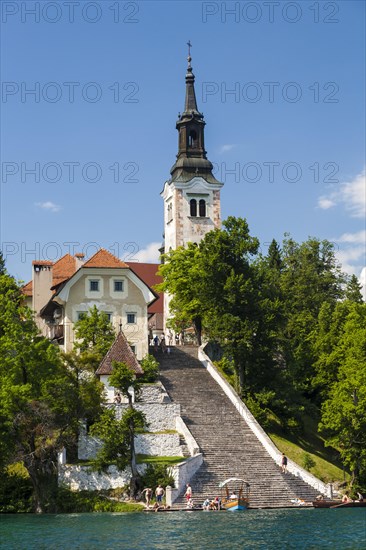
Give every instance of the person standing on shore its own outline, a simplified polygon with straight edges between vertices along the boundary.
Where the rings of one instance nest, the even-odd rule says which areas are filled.
[[[165,491],[161,485],[159,484],[155,491],[156,500],[158,504],[162,503],[162,500],[165,493]]]
[[[152,489],[150,488],[145,488],[142,492],[142,496],[145,492],[145,498],[146,506],[147,510],[149,508],[150,502],[152,495]]]
[[[186,487],[186,491],[184,496],[186,497],[187,501],[188,502],[192,497],[192,489],[189,483],[187,483]]]

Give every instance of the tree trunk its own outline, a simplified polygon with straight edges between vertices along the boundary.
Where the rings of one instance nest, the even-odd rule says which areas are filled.
[[[140,487],[140,476],[137,469],[136,458],[134,436],[135,438],[135,430],[134,421],[131,417],[129,424],[130,446],[130,463],[131,471],[132,475],[130,483],[130,497],[135,498],[137,494]],[[133,410],[132,398],[129,397],[129,407]]]
[[[53,459],[54,457],[49,456],[42,458],[32,455],[24,459],[24,465],[28,472],[33,486],[34,508],[36,513],[49,513],[56,512],[57,477],[57,468]]]
[[[193,320],[193,324],[197,341],[198,346],[201,346],[202,342],[202,321],[200,317],[198,317]]]

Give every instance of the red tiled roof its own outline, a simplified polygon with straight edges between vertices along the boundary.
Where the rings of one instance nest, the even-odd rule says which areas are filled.
[[[74,257],[69,254],[64,255],[64,256],[54,263],[49,261],[39,260],[33,261],[31,265],[53,265],[52,274],[52,288],[57,285],[65,281],[71,277],[75,273],[76,269],[76,262]],[[22,287],[22,292],[27,296],[33,296],[33,289],[32,280]]]
[[[157,291],[152,288],[156,285],[163,282],[163,278],[157,274],[158,269],[160,264],[154,264],[135,262],[127,262],[127,266],[154,291],[159,296],[157,300],[147,309],[150,314],[157,313],[163,313],[164,300],[163,299],[163,293]]]
[[[96,372],[96,375],[108,375],[112,374],[112,361],[124,362],[137,376],[142,376],[143,371],[135,356],[122,331],[120,331],[111,347],[100,364]]]
[[[90,268],[94,267],[99,268],[128,268],[128,265],[119,259],[108,251],[102,248],[91,257],[88,261],[83,264],[83,267]]]
[[[32,282],[33,281],[30,281],[22,287],[22,292],[24,295],[29,296],[31,297],[33,293]]]
[[[126,263],[119,259],[111,253],[104,249],[101,249],[81,266],[88,268],[96,267],[97,268],[130,268],[145,284],[151,288],[155,285],[162,282],[163,278],[157,275],[159,264],[137,263],[130,262]],[[32,261],[33,265],[53,265],[52,276],[53,274],[52,288],[69,279],[77,270],[76,259],[68,253],[54,263],[42,260],[38,261]],[[163,313],[163,293],[157,293],[159,297],[149,308],[149,313]],[[28,296],[32,296],[33,291],[32,284],[32,280],[23,286],[23,293]]]
[[[75,257],[71,256],[70,254],[66,254],[66,255],[56,262],[53,267],[53,286],[57,285],[63,282],[71,277],[77,270]]]

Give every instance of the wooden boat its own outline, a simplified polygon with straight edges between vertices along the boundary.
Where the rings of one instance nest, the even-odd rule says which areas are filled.
[[[312,502],[314,508],[335,508],[366,507],[366,501],[357,501],[343,502],[340,500],[317,500]]]
[[[238,478],[230,478],[219,484],[221,491],[222,496],[221,499],[221,507],[226,510],[231,511],[246,510],[249,506],[249,501],[250,487],[249,483],[245,480]]]

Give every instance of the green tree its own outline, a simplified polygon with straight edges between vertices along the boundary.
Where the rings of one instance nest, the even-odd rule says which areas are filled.
[[[4,275],[6,273],[5,262],[2,252],[0,250],[0,275]]]
[[[86,315],[82,316],[75,324],[74,327],[75,334],[77,341],[73,347],[83,353],[86,352],[97,355],[99,360],[106,354],[114,340],[116,335],[112,325],[110,322],[106,313],[98,310],[97,306],[93,306]]]
[[[15,461],[22,461],[32,481],[35,506],[36,512],[52,511],[57,487],[57,452],[67,445],[75,438],[76,428],[79,420],[75,413],[81,406],[83,381],[78,386],[74,382],[71,372],[62,359],[58,349],[46,339],[39,335],[30,310],[24,306],[20,290],[13,279],[5,273],[0,278],[0,355],[2,359],[0,366],[0,444],[1,468]]]
[[[239,389],[244,392],[260,387],[264,377],[271,378],[268,371],[273,365],[270,323],[274,320],[271,310],[272,304],[265,287],[263,279],[254,261],[258,253],[259,245],[258,239],[250,235],[248,225],[245,219],[230,217],[223,224],[223,228],[209,232],[198,246],[191,244],[170,253],[160,271],[165,280],[160,289],[168,292],[172,295],[171,310],[177,321],[191,321],[195,328],[198,340],[200,344],[202,327],[210,339],[220,343],[225,350],[227,357],[233,361]]]
[[[199,285],[197,284],[200,278],[198,259],[200,252],[197,245],[189,242],[186,248],[182,247],[171,251],[164,256],[164,263],[159,266],[159,273],[165,281],[156,287],[158,291],[167,292],[171,295],[171,300],[169,306],[173,318],[170,322],[170,326],[177,332],[181,332],[190,326],[194,327],[198,345],[201,345],[202,329],[202,311],[203,303]]]
[[[130,492],[133,497],[136,496],[139,486],[140,475],[137,469],[135,447],[135,435],[144,429],[145,423],[145,418],[144,414],[133,407],[133,394],[138,395],[140,388],[140,383],[133,372],[125,363],[112,361],[112,373],[109,380],[109,384],[118,390],[128,398],[129,405],[127,410],[123,414],[119,421],[116,416],[116,410],[106,409],[102,415],[100,420],[95,423],[90,431],[102,439],[102,446],[96,457],[95,464],[97,468],[105,467],[111,462],[116,462],[118,468],[123,469],[128,465],[130,466],[132,475],[130,482]]]
[[[343,286],[345,279],[336,260],[332,243],[312,238],[303,243],[299,244],[290,238],[285,238],[283,245],[283,268],[280,281],[283,300],[283,310],[286,321],[280,337],[280,341],[285,365],[294,387],[302,391],[311,393],[312,379],[314,374],[313,365],[315,358],[311,336],[316,329],[319,312],[324,302],[334,304],[343,297]]]
[[[348,279],[347,284],[345,292],[345,296],[347,300],[358,303],[363,303],[362,290],[362,286],[359,282],[356,276],[354,274]]]
[[[236,371],[240,390],[244,395],[262,388],[266,381],[270,379],[274,364],[273,360],[271,326],[273,318],[272,305],[265,282],[255,261],[258,256],[259,242],[257,238],[250,235],[248,224],[244,219],[229,217],[223,224],[223,229],[209,232],[199,245],[200,253],[199,264],[201,275],[200,290],[204,304],[204,323],[209,337],[220,343],[227,357],[232,360]]]
[[[339,449],[343,462],[352,471],[352,483],[357,486],[366,489],[366,304],[354,304],[344,323],[343,331],[336,345],[342,358],[339,364],[337,376],[330,388],[327,398],[322,406],[322,416],[320,428],[325,435],[327,444]]]
[[[153,355],[147,355],[140,363],[143,370],[144,374],[140,381],[145,383],[154,382],[158,379],[159,373],[159,364]]]
[[[333,383],[337,381],[339,369],[344,360],[344,349],[339,344],[344,332],[344,328],[347,318],[355,306],[351,301],[345,300],[346,301],[334,303],[324,302],[320,309],[317,324],[311,337],[313,344],[313,350],[315,358],[314,365],[314,376],[312,380],[313,385],[319,393],[321,398],[320,402],[326,398]]]
[[[112,463],[116,463],[118,469],[123,470],[133,463],[135,468],[135,457],[132,453],[131,440],[131,427],[133,424],[134,435],[143,429],[145,425],[145,420],[144,416],[141,412],[134,409],[128,408],[119,420],[116,416],[116,410],[106,408],[98,420],[91,428],[91,433],[99,437],[102,441],[102,446],[98,452],[93,464],[98,471],[105,469]],[[135,470],[135,477],[137,480],[138,476]]]

